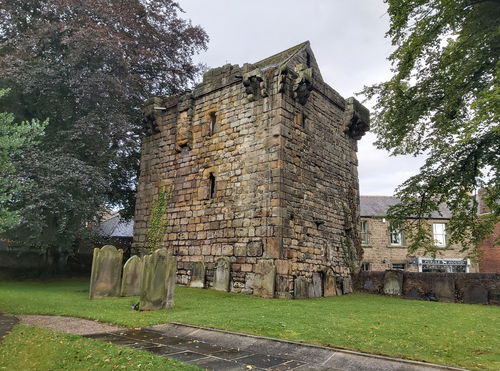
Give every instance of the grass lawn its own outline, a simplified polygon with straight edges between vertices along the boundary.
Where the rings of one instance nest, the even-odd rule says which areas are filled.
[[[82,317],[130,327],[138,327],[175,321],[299,341],[329,345],[375,353],[477,369],[500,370],[500,307],[419,301],[364,294],[355,294],[330,298],[299,300],[264,299],[251,296],[182,287],[177,287],[175,308],[171,310],[146,312],[138,312],[131,309],[131,305],[137,302],[137,298],[125,298],[88,300],[88,281],[65,281],[50,283],[12,282],[0,282],[0,311],[12,314],[49,314]]]
[[[57,333],[49,330],[24,326],[16,326],[12,332],[6,337],[0,345],[0,370],[21,370],[25,371],[38,370],[164,370],[195,371],[200,369],[194,366],[184,364],[178,361],[166,359],[145,351],[136,350],[83,338],[79,336]]]

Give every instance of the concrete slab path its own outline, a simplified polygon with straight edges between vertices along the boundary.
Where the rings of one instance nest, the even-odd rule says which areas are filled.
[[[4,340],[3,339],[11,330],[17,323],[18,322],[17,318],[10,316],[4,315],[4,314],[0,312],[0,341]]]
[[[203,369],[222,371],[245,370],[294,370],[298,371],[313,370],[343,370],[400,371],[463,370],[459,368],[382,356],[308,344],[288,341],[208,328],[177,323],[153,326],[148,328],[90,335],[86,337],[145,350],[152,352],[158,355],[179,360],[187,363],[194,364]]]

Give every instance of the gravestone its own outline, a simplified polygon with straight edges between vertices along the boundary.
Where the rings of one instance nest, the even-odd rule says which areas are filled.
[[[93,252],[93,257],[91,275],[89,294],[90,299],[109,297],[118,297],[120,294],[121,279],[123,255],[123,251],[121,249],[117,250],[113,245],[106,245],[101,248],[95,248]]]
[[[450,302],[455,302],[455,284],[454,279],[443,277],[440,279],[432,281],[432,290],[434,294],[439,301]]]
[[[215,274],[213,284],[213,288],[218,291],[229,291],[230,275],[230,260],[226,257],[222,257],[217,260],[216,265]]]
[[[174,304],[174,295],[176,279],[176,273],[177,265],[176,258],[168,253],[166,249],[162,248],[155,251],[151,254],[144,257],[144,265],[141,284],[140,310],[152,310],[173,308]]]
[[[500,305],[500,289],[491,289],[489,292],[489,303],[492,304],[496,305]]]
[[[134,255],[128,259],[123,268],[123,274],[121,286],[121,296],[139,296],[141,293],[141,282],[143,270],[143,259],[136,255]]]
[[[276,268],[272,260],[259,260],[256,265],[255,270],[255,274],[253,288],[253,294],[257,296],[269,298],[273,298],[275,290]]]
[[[332,270],[331,269],[326,271],[325,275],[323,288],[324,290],[324,296],[327,297],[335,296],[337,295],[336,288],[336,279]]]
[[[204,288],[205,282],[205,266],[203,262],[195,262],[192,267],[191,274],[191,279],[189,283],[189,287],[202,288]]]
[[[303,299],[308,297],[308,288],[309,284],[306,278],[302,276],[299,276],[295,278],[294,283],[294,298],[299,299]]]
[[[488,304],[488,291],[485,287],[478,285],[467,285],[464,289],[464,293],[463,302],[467,304]]]
[[[342,288],[343,294],[347,294],[352,293],[353,289],[352,288],[352,279],[349,277],[344,277],[342,281]]]
[[[412,288],[406,291],[405,293],[405,297],[409,299],[422,299],[423,295],[419,292],[418,291],[415,287],[412,287]]]
[[[384,294],[389,295],[402,295],[403,279],[402,272],[395,272],[387,271],[384,276],[384,285],[383,290]]]
[[[323,286],[322,288],[323,282],[322,277],[320,273],[313,273],[312,277],[312,281],[309,285],[308,290],[308,296],[309,298],[313,298],[322,297],[323,295]]]

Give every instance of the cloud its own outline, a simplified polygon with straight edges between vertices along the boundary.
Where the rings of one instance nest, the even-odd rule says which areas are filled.
[[[328,1],[270,0],[237,1],[233,0],[179,0],[180,5],[185,11],[185,17],[191,19],[194,24],[200,24],[210,36],[209,50],[197,56],[197,60],[213,68],[227,63],[240,64],[257,61],[309,39],[325,81],[346,98],[362,90],[363,86],[386,80],[391,76],[387,59],[392,49],[390,41],[384,37],[389,25],[389,19],[386,11],[387,5],[381,0]],[[359,171],[361,192],[365,194],[377,194],[390,195],[396,186],[409,176],[417,172],[423,160],[409,157],[392,158],[384,151],[378,150],[372,145],[373,136],[367,135],[359,143]]]

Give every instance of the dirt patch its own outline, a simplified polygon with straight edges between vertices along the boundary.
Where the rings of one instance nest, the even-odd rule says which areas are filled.
[[[123,330],[124,329],[120,327],[102,323],[96,321],[83,319],[79,318],[58,316],[36,315],[18,315],[17,317],[21,324],[46,328],[57,331],[67,333],[79,335],[87,335],[107,332],[111,332]]]

